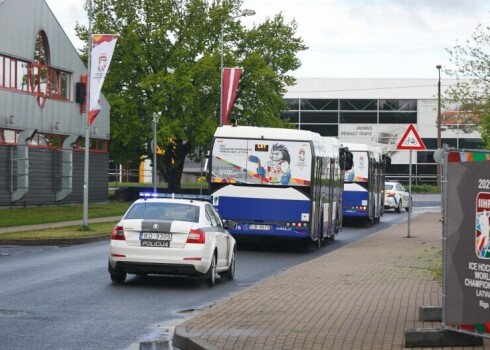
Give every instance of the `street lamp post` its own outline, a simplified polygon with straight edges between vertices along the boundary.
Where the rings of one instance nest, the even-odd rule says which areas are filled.
[[[442,66],[440,65],[435,66],[438,70],[438,102],[437,123],[437,149],[441,149],[441,77],[440,73]],[[441,182],[441,167],[439,163],[437,165],[437,187],[440,188]]]
[[[218,125],[223,126],[223,106],[222,102],[223,96],[223,69],[224,69],[223,65],[224,51],[224,26],[228,20],[246,16],[251,16],[255,15],[255,11],[250,9],[242,9],[241,14],[229,17],[223,21],[221,25],[220,46],[220,88],[220,124]]]
[[[157,191],[157,140],[156,135],[157,129],[157,125],[160,115],[159,113],[154,113],[153,116],[152,122],[153,140],[152,144],[153,160],[153,178],[152,176],[153,184],[153,191],[156,195]]]

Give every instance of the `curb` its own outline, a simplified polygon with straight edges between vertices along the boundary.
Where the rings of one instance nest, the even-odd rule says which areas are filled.
[[[172,345],[178,349],[193,350],[219,350],[221,349],[203,340],[198,337],[192,337],[188,332],[187,334],[187,329],[185,323],[176,327],[175,328],[174,333],[172,341]]]

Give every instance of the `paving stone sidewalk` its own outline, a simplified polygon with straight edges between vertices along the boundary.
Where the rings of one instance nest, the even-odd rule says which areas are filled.
[[[404,329],[423,328],[440,328],[440,322],[418,322],[418,311],[420,306],[441,306],[441,282],[435,281],[430,271],[441,262],[442,226],[439,213],[425,213],[412,219],[410,225],[411,238],[407,238],[407,222],[379,232],[314,260],[299,265],[272,278],[255,285],[176,327],[173,344],[180,349],[405,349]],[[484,340],[484,347],[465,347],[464,349],[490,349],[490,342]],[[458,349],[453,346],[440,349]]]

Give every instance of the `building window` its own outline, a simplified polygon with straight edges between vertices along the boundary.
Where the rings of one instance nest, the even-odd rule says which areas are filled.
[[[49,47],[46,35],[44,31],[39,31],[35,44],[34,53],[34,61],[31,65],[31,91],[38,96],[37,100],[40,107],[43,107],[46,100],[48,85],[50,84],[49,63],[50,59],[49,54]]]
[[[417,122],[417,112],[406,112],[402,111],[394,112],[386,112],[380,111],[379,116],[379,123],[382,124],[411,124],[409,123],[416,124]]]
[[[301,110],[322,111],[334,111],[338,110],[338,100],[336,99],[301,99]]]
[[[382,111],[417,111],[417,100],[411,99],[394,99],[390,100],[380,100],[379,103],[379,110]]]
[[[350,112],[340,112],[339,115],[341,124],[342,123],[371,123],[376,124],[377,122],[377,112],[365,112],[354,111]]]
[[[338,123],[338,112],[315,111],[301,111],[301,123],[334,123]]]
[[[4,70],[5,72],[4,62],[5,58],[4,57],[0,55],[0,87],[5,87],[4,82]]]
[[[340,100],[340,110],[349,111],[377,111],[378,109],[378,102],[377,100],[365,99],[346,99],[344,100]]]
[[[299,112],[297,111],[285,111],[287,112],[282,112],[281,115],[282,119],[283,119],[291,123],[298,123],[299,121]]]
[[[318,133],[322,136],[332,136],[337,137],[338,135],[338,125],[310,124],[301,124],[300,130],[307,130]]]
[[[299,110],[299,99],[284,99],[284,101],[288,106],[289,110]]]
[[[417,124],[417,100],[409,99],[393,99],[391,100],[379,100],[379,123],[382,124]]]
[[[93,138],[88,141],[90,141],[89,150],[93,152],[102,153],[107,153],[108,151],[108,140],[94,139]],[[73,149],[81,151],[85,149],[85,138],[80,138],[76,143]]]
[[[0,55],[0,87],[7,88],[11,90],[19,91],[37,95],[39,107],[43,107],[46,98],[50,98],[69,101],[70,97],[71,73],[50,67],[49,64],[50,59],[48,42],[45,34],[42,30],[38,35],[35,46],[34,61],[30,62],[10,57],[4,55]]]

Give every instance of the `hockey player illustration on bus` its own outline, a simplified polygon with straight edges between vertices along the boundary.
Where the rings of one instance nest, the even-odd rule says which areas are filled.
[[[266,163],[264,167],[259,166],[257,169],[257,173],[264,178],[268,182],[274,184],[288,185],[291,178],[291,174],[290,165],[291,159],[287,147],[283,144],[275,143],[272,147],[271,151],[269,155],[270,160]]]

